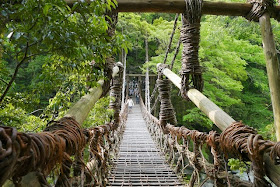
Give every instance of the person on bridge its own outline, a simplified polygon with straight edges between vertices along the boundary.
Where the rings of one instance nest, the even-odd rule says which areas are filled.
[[[132,108],[134,105],[134,104],[133,100],[129,97],[127,101],[129,109],[130,110],[132,110]]]

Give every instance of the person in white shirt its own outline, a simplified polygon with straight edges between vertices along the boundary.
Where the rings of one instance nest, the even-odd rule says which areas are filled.
[[[129,109],[131,110],[134,105],[134,104],[133,100],[129,97],[127,101]]]

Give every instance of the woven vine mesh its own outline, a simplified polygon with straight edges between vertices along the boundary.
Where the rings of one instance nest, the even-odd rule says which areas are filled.
[[[175,172],[184,176],[190,175],[189,182],[189,186],[201,185],[210,179],[215,186],[272,186],[265,178],[266,174],[264,163],[264,155],[268,153],[276,165],[279,164],[280,148],[280,142],[276,143],[268,140],[264,140],[254,129],[245,125],[241,122],[235,122],[220,134],[214,131],[208,133],[200,132],[196,130],[191,130],[184,127],[177,127],[168,123],[163,130],[163,127],[158,119],[147,112],[145,107],[141,102],[142,113],[147,123],[148,128],[154,139],[158,144],[162,151],[166,156],[168,161],[175,171]],[[254,181],[243,181],[230,170],[227,164],[229,158],[237,158],[243,161],[250,161],[254,177]],[[192,173],[188,173],[191,169]]]
[[[84,129],[72,118],[63,118],[58,121],[53,121],[50,126],[40,133],[22,133],[11,127],[0,127],[0,138],[1,142],[0,147],[0,185],[2,186],[7,179],[11,179],[17,186],[21,181],[22,177],[31,172],[35,172],[39,179],[41,185],[50,186],[47,181],[47,176],[57,175],[55,186],[82,186],[80,184],[92,186],[104,186],[107,181],[107,176],[109,172],[108,165],[112,162],[112,158],[116,158],[118,148],[122,135],[127,115],[127,108],[126,106],[120,115],[120,123],[116,125],[112,123],[88,129]],[[89,153],[88,164],[84,160],[84,150],[87,149],[87,144],[89,144]],[[73,176],[70,175],[73,168]]]

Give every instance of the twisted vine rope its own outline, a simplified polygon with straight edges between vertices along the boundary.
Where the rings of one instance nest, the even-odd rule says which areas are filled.
[[[208,133],[201,132],[194,130],[190,130],[185,127],[176,127],[173,125],[167,124],[165,130],[163,130],[159,120],[147,112],[141,101],[141,108],[143,116],[147,123],[148,128],[154,139],[161,148],[163,153],[165,153],[171,166],[174,166],[175,172],[185,176],[186,168],[193,168],[193,172],[189,182],[189,186],[194,186],[199,183],[201,185],[208,180],[212,180],[215,186],[271,186],[269,182],[265,180],[264,154],[269,153],[271,158],[276,165],[280,164],[279,160],[280,156],[280,142],[276,143],[268,140],[264,140],[254,129],[245,125],[240,122],[235,122],[220,134],[214,131]],[[254,174],[254,182],[244,181],[233,175],[227,170],[226,159],[231,158],[231,157],[238,158],[244,161],[251,161]],[[205,144],[210,148],[213,159],[206,159],[203,153],[203,148]],[[199,172],[205,173],[208,177],[201,183]]]
[[[187,96],[187,92],[190,88],[192,83],[192,86],[202,92],[203,87],[202,72],[201,68],[199,64],[198,54],[200,37],[200,24],[201,14],[202,0],[186,0],[186,11],[182,15],[181,41],[183,45],[182,60],[182,65],[181,72],[182,80],[181,84],[182,86],[181,90],[181,94],[184,98],[188,98]]]
[[[31,172],[36,172],[41,184],[49,186],[46,177],[53,171],[59,168],[59,176],[56,182],[55,186],[80,186],[82,183],[96,186],[105,184],[108,172],[109,172],[108,166],[110,159],[115,158],[118,151],[118,146],[120,142],[127,116],[127,105],[120,115],[121,122],[118,126],[112,123],[91,129],[83,129],[73,118],[65,117],[57,121],[53,121],[42,133],[22,133],[11,127],[0,127],[0,187],[4,184],[7,179],[12,179],[15,185],[20,184],[22,177]],[[86,165],[83,160],[83,152],[88,142],[90,143],[90,161]],[[70,175],[72,166],[74,169],[74,177]],[[72,162],[71,156],[75,156],[75,163]]]
[[[112,82],[111,91],[111,96],[114,97],[114,100],[111,100],[110,103],[109,107],[112,109],[114,109],[114,117],[115,123],[117,123],[118,124],[120,119],[121,101],[122,90],[123,80],[123,68],[122,64],[117,64],[119,68],[119,72],[117,76],[113,78]]]
[[[176,14],[174,21],[173,29],[171,34],[170,37],[169,43],[166,50],[165,57],[163,61],[163,64],[165,64],[167,60],[168,55],[172,44],[173,39],[177,26],[177,22],[179,15],[180,14]],[[172,70],[176,57],[179,51],[181,41],[179,37],[179,39],[175,50],[175,53],[171,62],[171,70]],[[157,85],[156,83],[152,93],[150,100],[152,101],[156,93],[157,89]],[[153,107],[152,106],[151,111],[153,111],[155,109],[159,99],[159,95],[158,95],[155,100]]]
[[[45,178],[56,165],[61,165],[60,174],[57,183],[65,186],[69,186],[69,169],[72,163],[70,156],[75,155],[86,146],[86,138],[80,125],[72,118],[63,118],[58,121],[53,121],[51,126],[47,127],[44,132],[38,133],[19,133],[15,128],[7,127],[0,127],[0,138],[1,142],[0,147],[0,186],[2,186],[7,179],[12,178],[14,183],[17,184],[21,181],[21,178],[30,172],[35,171],[39,173],[44,179],[42,183],[46,184]]]
[[[249,20],[250,21],[254,21],[258,22],[261,16],[266,12],[270,12],[271,8],[274,7],[275,4],[273,0],[249,0],[247,1],[253,5],[253,7],[252,8],[245,18]]]
[[[159,118],[162,129],[165,129],[165,127],[167,124],[168,123],[175,125],[177,124],[176,116],[174,110],[173,106],[171,102],[171,94],[170,96],[171,90],[171,83],[169,79],[164,79],[162,75],[163,74],[159,74],[158,78],[156,82],[158,86],[159,97],[160,101],[160,109]],[[160,66],[159,68],[161,68]],[[161,72],[160,70],[159,72]]]

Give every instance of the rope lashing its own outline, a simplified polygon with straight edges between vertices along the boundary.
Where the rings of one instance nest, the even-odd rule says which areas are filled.
[[[173,106],[171,102],[171,83],[169,79],[164,79],[161,73],[161,70],[159,70],[159,75],[157,81],[158,88],[160,101],[160,111],[159,116],[160,124],[163,130],[165,130],[165,127],[167,123],[169,123],[175,125],[177,124],[176,116],[174,110]],[[159,69],[163,67],[161,66],[159,66]],[[165,66],[167,65],[162,65]]]
[[[125,105],[120,115],[120,121],[118,124],[114,123],[108,123],[104,125],[88,129],[88,132],[91,134],[89,142],[89,148],[90,154],[89,161],[86,166],[85,172],[86,178],[85,182],[85,186],[106,186],[109,169],[108,165],[112,162],[112,158],[116,158],[118,150],[118,146],[120,142],[123,131],[127,117],[127,105]]]
[[[173,30],[170,37],[169,43],[166,50],[165,57],[163,63],[164,64],[166,63],[167,59],[171,46],[173,39],[177,26],[177,22],[179,15],[180,14],[176,14],[173,27]],[[171,67],[170,69],[172,70],[176,57],[179,51],[181,41],[179,37],[179,39],[175,50],[175,53],[171,62]],[[156,93],[157,89],[157,84],[155,84],[155,86],[151,96],[151,99],[150,100],[152,101]],[[155,100],[153,107],[151,109],[151,113],[156,107],[157,103],[159,99],[159,96],[157,96],[157,98]]]
[[[200,37],[200,22],[201,16],[202,0],[186,0],[186,11],[182,15],[181,41],[183,45],[182,60],[182,65],[181,72],[182,80],[181,84],[182,86],[181,91],[181,95],[185,98],[187,98],[187,92],[192,86],[202,92],[203,87],[203,83],[201,66],[199,64],[198,54]]]
[[[237,157],[239,157],[243,160],[251,160],[254,172],[254,186],[272,186],[264,179],[265,171],[263,157],[265,152],[271,151],[274,161],[278,157],[279,159],[279,143],[274,143],[270,141],[263,140],[262,136],[258,134],[254,129],[245,125],[240,122],[235,122],[226,129],[220,136],[220,143],[221,149],[226,155],[233,154]]]
[[[247,1],[253,5],[251,10],[250,11],[246,16],[245,18],[249,20],[250,21],[254,21],[258,22],[260,17],[266,12],[270,12],[270,10],[273,6],[274,8],[274,1],[272,0],[249,0]]]
[[[121,100],[123,80],[123,65],[121,63],[117,63],[118,69],[119,67],[119,71],[118,75],[115,76],[112,81],[111,92],[111,96],[115,98],[115,99],[110,101],[110,103],[109,107],[112,109],[114,109],[114,117],[115,123],[117,123],[118,125],[119,122],[121,106]]]
[[[35,172],[39,180],[38,182],[43,186],[50,186],[45,178],[49,175],[58,175],[55,186],[60,186],[69,187],[74,185],[79,186],[82,184],[90,184],[90,186],[106,186],[106,180],[109,169],[108,164],[113,155],[115,159],[121,137],[127,117],[127,106],[126,104],[120,115],[120,123],[116,125],[112,123],[107,124],[90,129],[82,129],[75,119],[68,117],[64,117],[57,121],[52,121],[48,127],[43,132],[37,133],[22,133],[11,127],[6,127],[0,126],[0,187],[4,184],[6,180],[11,179],[16,186],[20,185],[22,177],[31,172]],[[87,165],[84,163],[83,154],[85,147],[88,142],[90,142],[90,160]],[[75,158],[74,163],[71,157]],[[73,175],[70,174],[73,168]]]
[[[82,151],[86,144],[86,138],[80,125],[72,118],[63,118],[58,121],[53,121],[51,126],[47,127],[44,132],[38,133],[23,133],[17,132],[15,128],[7,127],[0,127],[0,138],[1,142],[0,149],[0,186],[2,186],[6,180],[12,177],[15,184],[18,184],[21,180],[21,178],[30,172],[35,171],[39,173],[44,179],[46,181],[45,177],[50,173],[53,168],[61,163],[60,174],[56,184],[63,184],[68,186],[70,176],[69,176],[72,163],[70,156],[75,155],[79,152]]]

